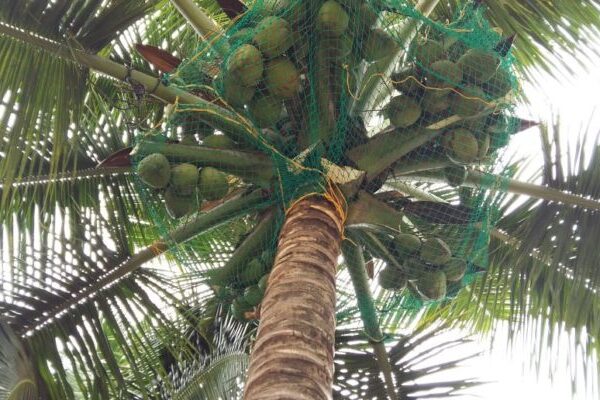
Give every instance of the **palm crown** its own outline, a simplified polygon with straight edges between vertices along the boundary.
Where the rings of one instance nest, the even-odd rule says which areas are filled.
[[[293,291],[281,273],[266,281],[273,262],[283,271],[286,238],[293,245],[291,224],[295,215],[308,215],[301,202],[313,193],[324,193],[334,206],[329,233],[336,230],[336,217],[345,223],[344,262],[337,279],[337,359],[349,368],[336,370],[335,385],[348,390],[352,368],[369,377],[369,393],[351,389],[360,396],[396,396],[394,387],[427,371],[414,368],[402,376],[405,338],[388,354],[382,344],[385,333],[393,334],[427,302],[425,321],[441,316],[450,322],[473,321],[481,331],[489,327],[488,319],[509,320],[523,327],[537,318],[566,324],[597,339],[595,283],[591,242],[577,238],[593,238],[598,201],[594,186],[595,157],[577,173],[553,175],[549,161],[542,188],[490,174],[473,163],[491,163],[509,136],[529,125],[499,109],[516,83],[511,67],[510,41],[484,26],[477,42],[459,33],[469,21],[486,22],[521,36],[514,54],[520,66],[530,65],[550,25],[568,21],[572,33],[596,24],[598,12],[575,2],[562,10],[515,4],[482,8],[478,2],[463,5],[433,1],[388,3],[372,2],[257,2],[241,19],[239,2],[204,3],[205,12],[187,1],[108,2],[68,3],[36,2],[20,8],[14,1],[1,6],[0,34],[4,140],[1,146],[3,246],[7,255],[3,263],[2,358],[18,367],[0,375],[8,394],[54,398],[93,397],[155,397],[159,391],[169,396],[217,398],[205,382],[223,382],[248,367],[247,352],[265,287],[273,300],[265,299],[263,332],[278,324],[267,311],[283,304],[277,292]],[[509,212],[504,199],[510,191],[546,200],[537,206],[534,199]],[[175,273],[148,262],[169,250],[166,256],[181,266]],[[367,274],[378,259],[387,265],[378,269],[378,285],[370,285]],[[323,246],[334,256],[340,251],[341,234]],[[524,32],[522,15],[536,12],[536,24]],[[165,45],[167,54],[149,46],[136,46],[144,58],[133,53],[134,43]],[[363,328],[374,352],[355,342]],[[240,386],[234,383],[217,395],[233,397]],[[487,77],[479,76],[490,54],[494,65]],[[443,56],[422,50],[440,42]],[[463,57],[473,49],[482,51],[473,63]],[[468,386],[469,382],[452,382],[449,392]],[[509,77],[502,84],[496,77],[501,70]],[[171,110],[150,96],[176,105]],[[486,189],[500,183],[500,195]],[[557,41],[569,48],[570,35]],[[532,238],[542,226],[549,233]],[[154,67],[169,74],[156,78]],[[591,351],[598,341],[590,340],[585,346]],[[392,125],[382,124],[379,110]]]

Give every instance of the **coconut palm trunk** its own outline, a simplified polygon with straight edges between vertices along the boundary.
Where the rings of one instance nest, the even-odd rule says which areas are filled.
[[[252,351],[249,371],[245,389],[244,400],[268,399],[332,399],[333,365],[335,333],[335,280],[337,260],[339,256],[343,229],[343,217],[332,202],[320,196],[310,196],[299,201],[290,209],[280,234],[278,251],[261,309],[257,340]]]

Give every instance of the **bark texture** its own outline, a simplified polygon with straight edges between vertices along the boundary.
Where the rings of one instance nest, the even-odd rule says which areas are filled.
[[[319,196],[311,196],[298,202],[289,210],[280,235],[277,254],[261,309],[257,340],[252,352],[244,400],[312,400],[331,399],[334,368],[335,320],[335,277],[343,230],[343,218],[332,203]]]

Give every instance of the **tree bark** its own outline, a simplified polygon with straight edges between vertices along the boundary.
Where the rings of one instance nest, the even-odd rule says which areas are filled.
[[[316,195],[301,199],[289,210],[280,234],[278,250],[261,309],[257,340],[252,352],[244,400],[312,400],[331,399],[334,368],[335,320],[335,277],[343,230],[343,216],[331,201]]]

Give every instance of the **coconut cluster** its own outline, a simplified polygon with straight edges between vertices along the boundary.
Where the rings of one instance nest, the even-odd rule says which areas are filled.
[[[143,158],[137,165],[137,172],[141,181],[151,188],[160,191],[164,198],[164,202],[167,213],[175,220],[198,210],[203,200],[214,201],[222,198],[229,192],[229,183],[227,175],[213,167],[205,167],[199,168],[195,165],[190,163],[183,163],[171,164],[167,157],[160,153],[153,153]]]
[[[255,312],[263,299],[269,277],[269,273],[273,262],[273,251],[267,250],[262,252],[259,256],[253,258],[244,264],[243,268],[237,276],[236,281],[226,285],[214,287],[217,297],[222,304],[228,304],[232,315],[238,320],[243,321],[254,318]]]
[[[428,144],[428,150],[446,154],[451,161],[458,165],[466,165],[482,162],[491,157],[494,152],[508,144],[510,132],[509,120],[502,112],[498,112],[497,103],[510,94],[514,85],[510,73],[502,64],[502,56],[495,51],[470,48],[460,41],[446,38],[430,38],[418,37],[412,46],[410,63],[403,63],[398,70],[391,75],[392,86],[400,93],[393,96],[383,111],[392,126],[404,130],[415,127],[427,127],[454,116],[460,117],[458,121],[447,125],[441,140],[434,145]],[[448,172],[453,178],[452,183],[461,184],[459,169],[454,169]]]
[[[378,279],[380,286],[386,290],[401,291],[408,287],[415,295],[425,300],[439,300],[445,298],[448,284],[460,282],[467,271],[467,262],[460,258],[454,257],[450,248],[446,242],[439,238],[430,238],[422,240],[419,236],[407,233],[400,233],[391,240],[385,240],[389,253],[394,257],[394,263],[388,262],[388,265],[379,272]]]

